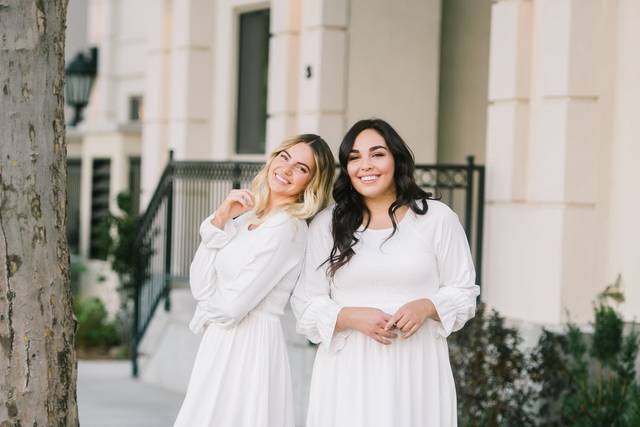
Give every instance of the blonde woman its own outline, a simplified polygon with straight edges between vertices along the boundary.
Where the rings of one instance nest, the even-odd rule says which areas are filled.
[[[200,228],[201,243],[194,257],[190,272],[190,288],[198,304],[189,328],[196,333],[204,332],[196,358],[185,399],[174,426],[179,427],[213,426],[218,427],[287,427],[294,425],[292,388],[286,347],[279,319],[299,273],[306,243],[307,227],[306,221],[328,204],[334,169],[334,158],[326,142],[317,135],[304,134],[285,142],[272,153],[266,165],[253,180],[252,191],[234,190],[210,217],[205,219]]]

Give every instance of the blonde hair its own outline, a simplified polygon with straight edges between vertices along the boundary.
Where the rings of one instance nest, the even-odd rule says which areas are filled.
[[[312,134],[302,134],[286,140],[272,152],[268,161],[252,181],[251,188],[255,198],[255,213],[258,218],[262,217],[268,207],[270,192],[268,181],[268,171],[274,159],[283,151],[299,143],[305,143],[312,149],[316,167],[314,175],[296,201],[277,207],[298,219],[308,219],[327,206],[330,200],[331,190],[335,168],[335,161],[332,153],[328,145],[320,136]],[[262,222],[262,218],[251,223],[259,224]]]

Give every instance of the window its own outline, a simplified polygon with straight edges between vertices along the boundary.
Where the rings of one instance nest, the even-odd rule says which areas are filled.
[[[79,255],[80,217],[81,173],[81,159],[67,159],[67,206],[66,210],[67,220],[67,239],[70,253]]]
[[[92,189],[91,210],[91,236],[89,257],[95,259],[106,259],[106,253],[103,246],[103,240],[108,230],[105,225],[109,212],[110,173],[110,159],[94,159],[93,164]]]
[[[138,95],[129,97],[129,122],[139,122],[143,117],[143,97]]]
[[[240,14],[238,82],[238,95],[236,131],[236,153],[241,154],[263,154],[265,150],[267,107],[267,88],[268,66],[269,36],[269,19],[270,13],[268,9]]]

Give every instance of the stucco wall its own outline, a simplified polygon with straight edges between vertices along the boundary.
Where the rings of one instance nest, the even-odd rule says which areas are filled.
[[[491,17],[491,0],[447,0],[442,3],[442,25],[440,59],[439,97],[438,112],[438,163],[464,163],[467,155],[474,155],[477,163],[485,163],[485,153],[489,59],[489,44]]]
[[[352,0],[350,4],[347,61],[347,103],[346,124],[347,128],[357,120],[376,116],[389,121],[409,144],[414,152],[418,162],[426,163],[436,162],[437,114],[441,5],[439,0],[408,0],[400,2],[390,2],[386,0]]]

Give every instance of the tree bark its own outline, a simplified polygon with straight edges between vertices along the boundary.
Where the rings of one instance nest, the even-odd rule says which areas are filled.
[[[74,346],[75,322],[72,311],[69,276],[69,257],[66,236],[66,152],[63,104],[64,50],[67,0],[0,0],[0,427],[17,426],[77,426],[76,379],[77,367]]]

